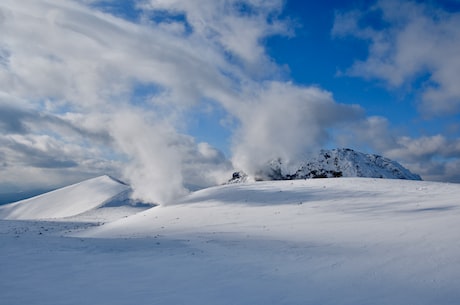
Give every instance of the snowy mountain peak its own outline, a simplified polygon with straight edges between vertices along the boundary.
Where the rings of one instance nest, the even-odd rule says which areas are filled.
[[[411,172],[400,164],[387,158],[378,155],[361,153],[347,148],[340,148],[342,149],[321,150],[319,154],[310,158],[294,168],[288,168],[281,159],[276,159],[268,162],[267,166],[259,171],[254,178],[257,180],[288,180],[318,178],[353,177],[383,178],[390,179],[422,180],[420,176]],[[245,177],[243,173],[235,173],[233,178],[228,183],[235,183],[240,182],[241,177]],[[240,179],[235,179],[235,177],[240,177]]]
[[[54,219],[74,216],[83,213],[101,206],[107,203],[112,199],[120,200],[117,196],[130,190],[130,187],[118,180],[109,176],[106,175],[90,179],[65,187],[34,197],[9,204],[0,207],[0,219]]]

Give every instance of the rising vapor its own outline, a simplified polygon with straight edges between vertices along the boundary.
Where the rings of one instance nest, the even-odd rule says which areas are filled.
[[[253,174],[261,164],[277,156],[294,163],[305,151],[327,142],[329,128],[362,116],[360,107],[337,104],[330,93],[315,87],[301,87],[280,79],[282,68],[277,66],[267,54],[262,41],[270,35],[290,35],[289,23],[278,18],[283,4],[282,0],[210,1],[145,1],[137,7],[142,11],[137,21],[125,20],[98,9],[98,1],[90,1],[91,6],[72,0],[24,1],[4,0],[0,5],[0,23],[2,30],[0,41],[0,82],[4,85],[0,97],[0,106],[5,107],[19,101],[15,106],[36,114],[32,118],[18,115],[18,129],[11,131],[13,125],[1,126],[4,133],[0,139],[4,147],[0,153],[4,161],[4,171],[10,178],[13,172],[22,174],[23,183],[29,175],[50,177],[50,168],[58,167],[57,156],[67,168],[58,172],[68,179],[107,172],[119,174],[133,186],[135,198],[149,202],[167,203],[193,189],[224,182],[234,167]],[[204,106],[207,100],[220,105],[235,122],[230,128],[233,134],[231,162],[209,143],[197,143],[191,135],[187,135],[187,119],[195,109]],[[47,168],[31,163],[28,152],[33,148],[49,158]],[[9,163],[20,164],[22,171]],[[70,127],[62,130],[62,121]]]

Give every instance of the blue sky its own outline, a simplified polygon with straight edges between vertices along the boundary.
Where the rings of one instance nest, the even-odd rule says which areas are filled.
[[[447,120],[454,123],[459,121],[458,114],[442,116],[443,118],[422,118],[417,108],[419,96],[423,80],[426,75],[419,75],[420,79],[410,80],[406,86],[391,88],[381,79],[368,79],[346,75],[346,71],[358,60],[365,60],[368,56],[369,42],[355,37],[334,37],[332,31],[337,13],[358,9],[367,10],[376,2],[374,1],[329,1],[312,5],[304,1],[287,1],[284,14],[300,23],[296,31],[295,37],[276,37],[268,40],[268,47],[269,53],[277,62],[288,65],[290,69],[290,77],[296,82],[302,84],[316,84],[333,93],[336,100],[345,103],[356,103],[364,107],[368,115],[377,115],[387,117],[397,128],[406,128],[409,135],[418,136],[428,133],[433,134],[446,131],[443,126]],[[432,10],[443,8],[455,14],[460,11],[460,1],[432,1]],[[382,23],[380,14],[375,13],[367,19],[363,19],[363,26],[380,26],[386,28]],[[428,1],[423,1],[419,3],[428,3]],[[425,124],[431,126],[426,129]]]
[[[270,159],[280,157],[288,164],[295,164],[321,148],[348,147],[368,153],[376,153],[398,161],[427,180],[460,182],[460,90],[458,85],[460,66],[460,1],[326,1],[319,3],[289,0],[197,0],[191,1],[169,0],[104,1],[94,0],[29,0],[21,2],[7,0],[0,3],[0,117],[0,162],[2,169],[0,192],[56,187],[101,174],[110,174],[125,179],[134,186],[139,197],[162,201],[186,192],[189,186],[202,187],[222,182],[236,168],[252,173]]]
[[[368,79],[347,75],[346,71],[358,60],[365,60],[368,55],[369,44],[366,40],[358,39],[354,37],[333,37],[332,30],[337,13],[357,9],[369,9],[376,1],[330,1],[314,4],[304,1],[286,1],[281,16],[291,21],[294,34],[287,36],[279,35],[267,38],[264,43],[270,57],[280,65],[285,65],[288,69],[285,78],[298,84],[305,85],[315,85],[331,92],[338,102],[349,104],[358,104],[363,107],[369,116],[383,116],[389,120],[393,128],[401,130],[405,135],[413,137],[428,136],[442,134],[451,139],[458,138],[458,129],[450,126],[460,123],[460,118],[457,112],[432,117],[428,114],[422,114],[417,108],[421,88],[429,73],[428,71],[401,87],[391,88],[381,79]],[[195,123],[190,130],[198,138],[215,144],[229,156],[229,131],[219,125],[220,116],[210,115],[203,115]],[[442,9],[454,14],[460,12],[460,1],[433,1],[430,5],[430,9]],[[369,24],[385,27],[380,20],[381,16],[376,13],[364,21]]]

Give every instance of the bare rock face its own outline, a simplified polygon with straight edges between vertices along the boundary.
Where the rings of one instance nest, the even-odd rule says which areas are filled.
[[[365,154],[351,149],[343,148],[341,149],[321,150],[319,154],[303,162],[297,169],[289,171],[285,168],[281,159],[272,160],[256,174],[255,180],[289,180],[300,179],[323,178],[352,177],[384,178],[391,179],[422,180],[420,176],[411,172],[407,169],[397,162],[381,156],[373,154]],[[247,181],[248,177],[244,172],[236,172],[228,183],[235,183]]]
[[[236,171],[238,172],[234,172],[231,179],[226,183],[228,184],[241,183],[249,181],[248,180],[248,175],[245,173],[241,171]]]

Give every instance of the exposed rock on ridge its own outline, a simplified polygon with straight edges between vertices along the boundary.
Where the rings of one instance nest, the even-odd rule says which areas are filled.
[[[280,159],[270,161],[267,166],[259,171],[254,178],[257,180],[288,180],[318,178],[355,177],[381,178],[392,179],[422,180],[420,176],[411,172],[407,169],[397,162],[381,156],[373,154],[366,154],[345,148],[345,149],[322,150],[318,155],[300,164],[298,168],[293,171],[289,171]],[[235,183],[247,181],[247,175],[242,172],[236,172],[228,183]]]

